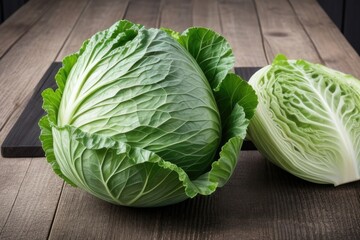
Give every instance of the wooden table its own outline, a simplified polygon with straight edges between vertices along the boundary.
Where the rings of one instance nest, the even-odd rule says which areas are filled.
[[[80,190],[67,185],[54,174],[44,158],[9,159],[0,157],[0,239],[189,239],[360,239],[360,181],[337,187],[307,183],[290,175],[269,163],[256,151],[243,151],[235,173],[227,185],[209,197],[198,197],[170,207],[149,209],[137,209],[115,206],[99,200]],[[24,108],[40,78],[53,61],[59,61],[68,54],[77,50],[83,41],[99,30],[105,29],[117,20],[123,18],[152,27],[166,26],[181,31],[192,25],[200,25],[210,27],[223,34],[230,41],[235,53],[237,66],[262,66],[268,64],[277,53],[284,53],[290,58],[302,58],[329,66],[360,77],[360,58],[314,0],[231,0],[227,1],[205,0],[192,0],[165,1],[145,0],[120,1],[116,0],[65,0],[59,1],[31,0],[0,27],[0,142],[2,142]]]

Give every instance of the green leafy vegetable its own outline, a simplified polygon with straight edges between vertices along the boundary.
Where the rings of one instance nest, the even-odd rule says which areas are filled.
[[[312,182],[325,184],[329,183],[337,185],[360,179],[360,81],[353,77],[331,69],[318,64],[313,64],[303,60],[287,60],[285,56],[279,54],[270,66],[266,66],[253,75],[249,82],[255,90],[259,99],[259,104],[249,127],[249,136],[259,150],[271,161],[282,168],[299,177]]]
[[[41,133],[40,137],[48,160],[55,172],[72,185],[79,187],[100,198],[115,204],[143,207],[169,205],[200,194],[207,196],[226,183],[234,171],[247,127],[257,105],[257,97],[249,84],[230,72],[235,62],[230,46],[223,37],[208,29],[202,28],[190,28],[181,34],[168,29],[147,29],[142,26],[124,20],[118,22],[107,30],[98,33],[85,42],[78,53],[66,57],[56,77],[58,87],[55,91],[48,89],[43,92],[43,107],[47,113],[40,121]]]

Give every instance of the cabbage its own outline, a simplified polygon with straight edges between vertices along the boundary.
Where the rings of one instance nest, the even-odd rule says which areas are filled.
[[[249,81],[257,93],[259,104],[249,126],[249,136],[260,152],[268,159],[280,167],[293,174],[306,180],[317,183],[338,185],[360,179],[360,83],[358,79],[318,64],[313,64],[303,60],[287,60],[285,56],[280,55],[275,58],[272,64],[263,68],[253,75]]]
[[[237,163],[241,146],[246,134],[246,130],[257,104],[256,94],[251,87],[238,76],[230,72],[234,64],[234,57],[231,48],[224,38],[211,30],[203,28],[190,28],[181,34],[168,29],[147,29],[142,26],[122,19],[106,30],[96,34],[84,43],[78,52],[64,58],[62,67],[55,77],[58,86],[57,90],[48,89],[43,92],[43,107],[47,114],[39,121],[42,145],[47,159],[54,171],[68,183],[81,188],[99,198],[112,203],[126,206],[147,207],[169,205],[198,195],[208,195],[226,183],[232,174]]]

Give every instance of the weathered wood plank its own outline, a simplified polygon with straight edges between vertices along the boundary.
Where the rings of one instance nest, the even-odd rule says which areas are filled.
[[[54,4],[54,1],[42,0],[32,0],[26,4],[17,11],[9,18],[2,24],[0,26],[0,60],[7,50],[12,46],[40,19],[42,15],[44,15],[47,10],[50,6]]]
[[[258,221],[258,219],[251,220],[249,216],[259,216],[265,208],[265,205],[258,205],[260,200],[251,199],[264,194],[260,191],[251,187],[261,181],[265,184],[264,175],[253,173],[259,169],[250,169],[250,171],[245,170],[246,176],[244,177],[244,171],[237,169],[235,176],[230,180],[229,184],[210,197],[200,197],[175,205],[161,208],[143,209],[138,209],[116,206],[97,199],[79,189],[65,186],[55,221],[62,219],[61,224],[55,224],[49,239],[67,238],[106,239],[229,239],[239,239],[249,237],[260,239],[265,239],[268,235],[266,231],[253,231],[260,226],[263,230],[265,222]],[[263,159],[259,160],[255,159],[256,163],[264,164]],[[248,195],[243,203],[244,194]],[[251,179],[245,178],[252,174]],[[255,160],[249,158],[249,162]]]
[[[335,188],[329,185],[319,185],[306,182],[289,174],[270,163],[266,162],[263,156],[256,151],[242,152],[238,166],[228,184],[209,197],[198,197],[172,206],[148,209],[138,209],[116,206],[102,201],[81,190],[66,185],[62,194],[50,239],[86,238],[85,239],[233,239],[350,239],[360,234],[360,214],[357,210],[360,206],[359,196],[360,182],[353,183]]]
[[[293,8],[311,39],[324,62],[328,66],[353,75],[360,79],[360,57],[347,41],[345,38],[315,0],[308,0],[298,1],[290,0]]]
[[[157,230],[160,226],[159,217],[156,212],[156,209],[138,209],[122,207],[113,205],[100,200],[79,189],[74,188],[67,185],[64,188],[60,201],[58,209],[49,239],[127,239],[159,239]]]
[[[222,29],[220,20],[219,11],[218,1],[216,0],[194,0],[193,3],[193,9],[192,13],[193,25],[196,26],[206,27],[210,28],[219,33],[222,33]]]
[[[26,158],[20,159],[8,159],[0,157],[0,168],[1,172],[0,177],[0,234],[8,218],[13,205],[19,191],[19,189],[23,181],[25,175],[28,169],[30,163],[30,159]]]
[[[192,1],[190,0],[184,0],[180,1],[172,0],[167,0],[162,2],[161,9],[161,15],[160,20],[159,27],[164,27],[169,28],[181,33],[182,32],[193,25],[193,21],[192,16],[193,18],[192,9],[193,11]]]
[[[153,27],[154,28],[159,27],[160,15],[159,13],[160,9],[161,1],[157,0],[132,0],[130,2],[124,18],[129,20],[135,23],[144,25],[145,27],[149,28]]]
[[[2,88],[0,99],[0,131],[1,133],[5,124],[13,113],[19,109],[19,107],[24,107],[24,103],[31,97],[32,91],[41,77],[54,59],[65,40],[86,4],[87,0],[73,1],[57,1],[46,13],[31,30],[16,43],[16,47],[12,48],[0,61],[0,84]],[[0,139],[3,140],[3,133]],[[66,12],[66,17],[63,16]]]
[[[262,213],[267,210],[266,205],[262,205],[262,201],[266,201],[266,191],[262,191],[266,188],[266,176],[254,172],[264,172],[265,163],[261,157],[257,152],[243,152],[241,158],[246,161],[240,161],[230,181],[222,188],[217,190],[213,195],[206,197],[199,196],[194,199],[186,201],[177,205],[157,210],[161,212],[161,226],[159,235],[164,239],[266,239],[269,235],[269,229],[267,226],[266,216]],[[252,157],[255,153],[257,158]],[[255,190],[253,186],[257,187]]]
[[[5,225],[0,234],[0,239],[46,239],[48,235],[52,222],[59,198],[63,183],[63,181],[55,175],[51,169],[51,167],[44,158],[33,158],[31,162],[17,196],[14,204],[8,217]],[[17,158],[12,161],[19,161]]]
[[[291,59],[305,59],[313,62],[322,63],[322,60],[319,56],[316,49],[311,40],[303,28],[292,8],[288,0],[274,0],[270,1],[262,0],[255,0],[258,16],[261,26],[266,54],[269,62],[272,62],[273,58],[278,54],[284,54]]]
[[[276,167],[270,163],[267,163],[266,175],[268,183],[268,197],[267,206],[271,211],[273,217],[270,226],[272,230],[271,235],[275,239],[353,239],[360,235],[360,212],[356,210],[360,205],[360,198],[359,194],[360,188],[360,182],[356,182],[336,187],[329,185],[316,184],[304,181]]]
[[[55,57],[85,5],[87,1],[63,1],[52,5],[35,25],[16,43],[16,47],[12,48],[0,61],[0,83],[1,87],[0,104],[1,115],[0,116],[0,142],[2,142],[25,106],[26,100],[31,94],[32,90],[42,75],[46,70],[49,64]],[[23,183],[25,184],[23,189],[27,191],[25,177],[29,167],[30,159],[5,159],[0,156],[0,180],[1,184],[0,191],[0,230],[5,226],[7,221],[13,219],[13,206],[17,206],[25,211],[26,205],[20,206],[22,200],[16,204],[16,198],[24,194],[21,189]],[[27,218],[20,222],[19,218],[14,227],[21,226],[28,227]],[[40,178],[48,173],[40,172],[36,173],[32,169],[30,178],[36,175]],[[45,197],[43,200],[38,199],[38,204],[47,206]],[[51,218],[55,212],[47,212],[44,216],[49,213]],[[44,223],[44,227],[48,230],[50,226]],[[42,189],[43,185],[39,185],[37,189]],[[68,15],[64,18],[65,11]],[[42,221],[39,217],[38,221]]]
[[[222,24],[222,33],[228,40],[233,49],[236,60],[235,66],[239,67],[243,66],[247,67],[251,66],[254,67],[267,65],[267,60],[264,54],[264,48],[263,48],[261,32],[255,6],[253,2],[254,1],[243,0],[239,1],[222,1],[219,3],[221,26]]]
[[[111,0],[103,1],[95,0],[91,1],[83,13],[81,17],[75,26],[72,32],[61,51],[57,57],[56,61],[61,61],[66,55],[70,54],[79,50],[83,42],[94,34],[109,27],[117,21],[123,18],[129,1],[127,0],[120,1],[116,0]]]

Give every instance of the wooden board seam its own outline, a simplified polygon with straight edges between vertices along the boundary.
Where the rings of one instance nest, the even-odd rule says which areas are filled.
[[[31,164],[32,160],[31,158],[29,165],[28,163],[28,165],[24,175],[23,174],[23,179],[22,179],[15,197],[13,201],[9,212],[8,213],[8,214],[4,223],[2,227],[1,225],[0,236],[1,236],[5,227],[6,226],[10,216],[11,216],[11,214],[13,210],[13,208],[15,205],[19,194],[22,186],[24,182],[26,175],[27,174]]]
[[[288,1],[291,8],[294,14],[294,15],[302,28],[305,33],[309,39],[315,50],[320,60],[320,63],[324,65],[325,63],[324,59],[322,58],[320,53],[315,44],[309,33],[306,29],[303,23],[299,17],[296,13],[295,9],[293,5],[290,0],[286,0]]]

